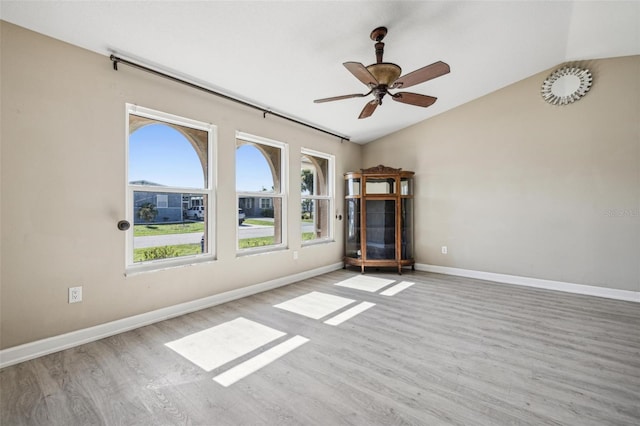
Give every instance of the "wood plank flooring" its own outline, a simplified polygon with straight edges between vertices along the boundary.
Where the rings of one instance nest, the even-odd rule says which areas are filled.
[[[421,272],[407,272],[401,276],[391,272],[366,272],[369,276],[416,283],[393,296],[333,285],[360,274],[354,270],[340,270],[295,284],[155,324],[0,370],[0,425],[8,425],[508,425],[640,425],[640,304],[501,284]],[[284,332],[287,336],[211,371],[205,371],[164,344],[241,317]],[[376,305],[336,326],[273,306],[311,292],[320,292]],[[212,378],[296,334],[310,341],[256,372],[225,388]]]

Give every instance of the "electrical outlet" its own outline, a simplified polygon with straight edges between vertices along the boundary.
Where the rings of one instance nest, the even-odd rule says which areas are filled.
[[[293,259],[296,260],[298,259],[298,251],[293,251]]]
[[[82,286],[77,286],[79,287],[72,287],[68,289],[68,303],[74,303],[81,302],[82,300]]]
[[[441,248],[441,252],[442,254],[446,254],[448,253],[448,249],[447,246],[442,246]]]

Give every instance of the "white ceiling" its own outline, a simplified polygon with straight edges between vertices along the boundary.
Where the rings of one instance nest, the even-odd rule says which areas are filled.
[[[135,1],[1,1],[1,19],[108,56],[112,53],[138,61],[348,137],[354,142],[365,143],[428,118],[564,62],[640,54],[640,2],[528,1],[258,1]],[[440,60],[450,64],[451,74],[413,87],[409,91],[438,97],[438,102],[426,109],[389,101],[377,109],[371,118],[356,119],[368,98],[358,98],[321,104],[312,103],[314,99],[353,93],[366,93],[366,88],[341,65],[347,61],[361,62],[365,65],[375,62],[374,47],[369,35],[377,26],[386,26],[389,32],[385,40],[385,60],[399,64],[405,73]]]

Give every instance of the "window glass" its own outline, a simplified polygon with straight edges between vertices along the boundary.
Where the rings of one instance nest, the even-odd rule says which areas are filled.
[[[128,108],[128,210],[128,218],[133,225],[128,232],[127,265],[133,269],[152,269],[168,264],[189,262],[196,258],[213,258],[213,238],[210,214],[213,201],[211,179],[212,173],[209,169],[213,129],[210,125],[131,105]]]
[[[246,134],[238,133],[236,155],[236,189],[239,215],[238,220],[237,247],[240,253],[258,250],[268,250],[284,247],[286,243],[285,221],[284,216],[286,197],[284,181],[285,175],[282,165],[285,164],[286,148],[285,144]]]
[[[309,150],[303,150],[301,158],[301,233],[303,245],[314,242],[331,240],[332,236],[332,226],[331,216],[333,209],[333,156]]]
[[[206,173],[194,147],[186,136],[192,134],[199,140],[208,140],[205,131],[187,129],[183,126],[173,126],[153,120],[141,120],[141,118],[133,118],[139,122],[150,122],[134,130],[129,136],[129,181],[142,183],[146,185],[179,187],[204,189],[206,184]],[[207,147],[203,146],[202,150],[203,158],[207,157]]]

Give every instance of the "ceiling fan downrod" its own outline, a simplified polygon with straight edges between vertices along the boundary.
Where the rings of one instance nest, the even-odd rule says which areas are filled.
[[[385,45],[382,41],[387,33],[387,27],[379,27],[374,29],[370,35],[370,38],[374,41],[376,41],[375,47],[375,51],[377,63],[383,63],[384,45]]]

